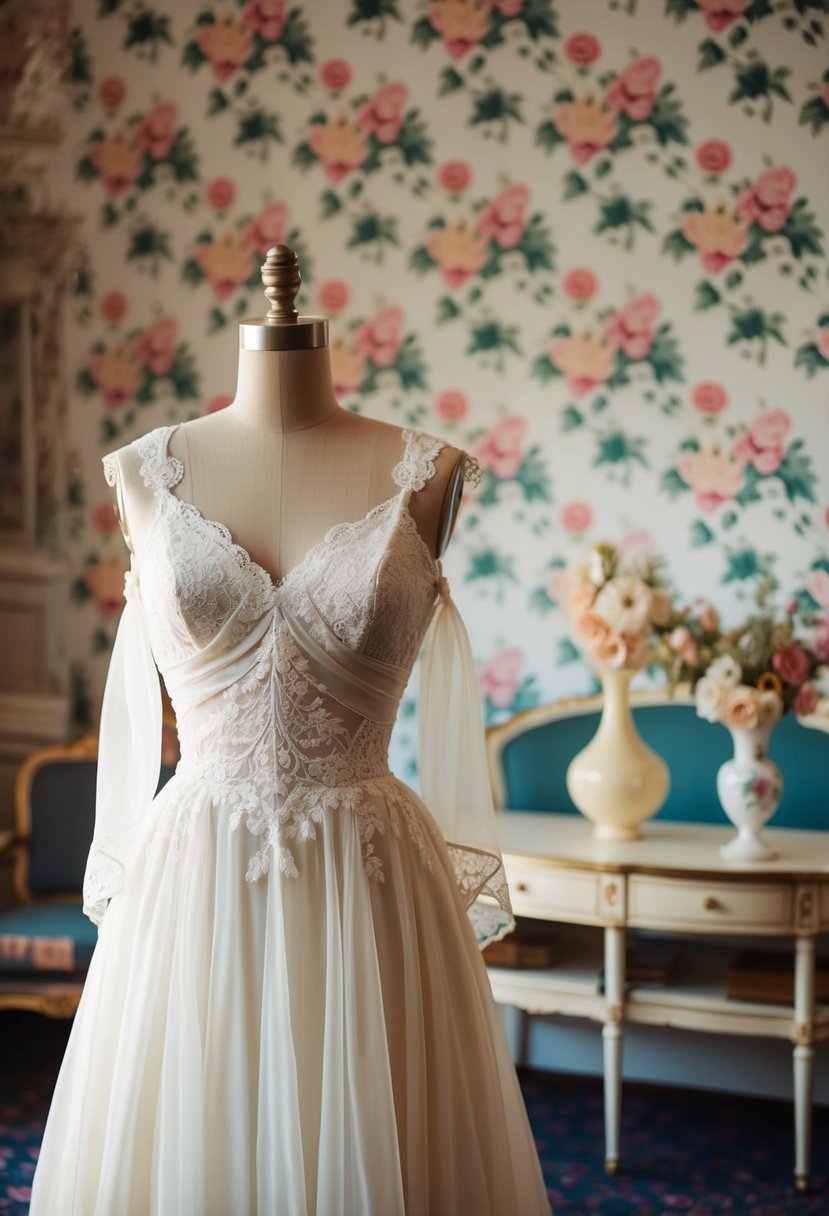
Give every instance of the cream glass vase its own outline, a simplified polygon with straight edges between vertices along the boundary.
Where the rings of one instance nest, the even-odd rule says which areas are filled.
[[[717,791],[723,810],[738,830],[738,834],[719,850],[726,859],[740,861],[759,861],[773,858],[778,855],[763,837],[760,830],[773,815],[780,802],[783,786],[782,777],[778,766],[768,758],[767,751],[772,723],[750,729],[731,728],[735,756],[720,767],[717,776]]]
[[[629,684],[633,674],[630,669],[599,669],[604,696],[601,720],[595,736],[569,765],[566,778],[567,789],[575,805],[593,823],[595,837],[611,840],[633,840],[641,836],[640,825],[659,809],[667,796],[670,785],[669,771],[664,761],[643,742],[635,727],[629,701]]]

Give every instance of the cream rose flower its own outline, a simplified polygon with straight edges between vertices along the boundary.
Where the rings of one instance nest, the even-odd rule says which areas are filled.
[[[758,691],[758,702],[760,723],[764,724],[777,722],[782,717],[783,709],[783,702],[777,693],[772,690]]]
[[[759,695],[756,689],[746,685],[740,684],[726,691],[722,705],[722,722],[730,728],[751,730],[758,726],[760,719]]]
[[[595,603],[595,611],[605,619],[611,629],[620,634],[641,635],[649,630],[651,607],[651,589],[634,575],[619,575],[605,583],[597,595]]]
[[[720,720],[722,703],[727,690],[725,686],[716,679],[707,674],[697,682],[695,689],[695,699],[697,715],[710,722],[716,722]]]
[[[742,678],[742,670],[739,664],[727,653],[717,658],[709,667],[706,674],[710,678],[727,687],[733,687],[739,684]]]
[[[598,667],[608,666],[614,668],[620,668],[626,665],[628,657],[628,648],[623,637],[619,634],[611,631],[599,642],[589,648],[589,652],[592,662]]]

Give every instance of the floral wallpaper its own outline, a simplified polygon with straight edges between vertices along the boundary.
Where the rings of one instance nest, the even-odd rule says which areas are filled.
[[[829,190],[827,0],[385,0],[221,0],[182,0],[174,6],[140,0],[79,0],[74,9],[70,102],[57,186],[66,202],[85,213],[85,253],[70,311],[71,445],[79,456],[68,507],[75,578],[71,626],[78,717],[96,712],[119,612],[126,551],[111,510],[99,456],[155,426],[224,407],[233,397],[239,318],[263,311],[258,269],[266,248],[284,240],[300,252],[304,279],[300,308],[329,315],[335,387],[343,406],[438,434],[478,455],[485,478],[466,500],[445,566],[472,639],[488,722],[550,698],[592,689],[592,676],[570,641],[558,602],[563,569],[582,544],[606,538],[628,545],[649,534],[682,596],[708,595],[736,624],[761,573],[775,579],[780,595],[829,614],[829,288],[826,275]],[[399,765],[412,772],[414,686],[407,696],[396,743]]]

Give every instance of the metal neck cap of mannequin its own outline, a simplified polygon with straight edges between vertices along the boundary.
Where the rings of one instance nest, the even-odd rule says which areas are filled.
[[[297,253],[285,245],[277,245],[268,251],[262,269],[262,281],[270,307],[266,317],[243,319],[240,323],[240,348],[248,350],[265,350],[270,351],[310,349],[328,346],[328,320],[320,316],[299,316],[294,304],[301,282]]]

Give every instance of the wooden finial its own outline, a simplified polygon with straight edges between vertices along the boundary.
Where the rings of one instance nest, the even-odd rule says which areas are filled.
[[[301,277],[296,253],[288,245],[280,244],[268,250],[261,274],[266,296],[270,305],[265,321],[266,325],[290,324],[297,322],[298,314],[294,301],[301,284]]]

